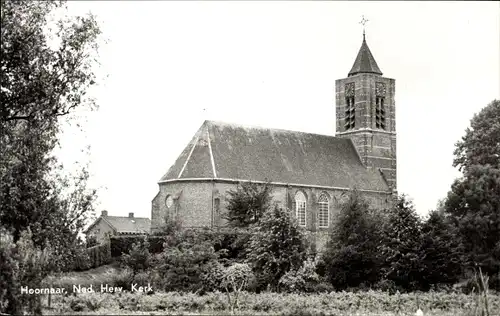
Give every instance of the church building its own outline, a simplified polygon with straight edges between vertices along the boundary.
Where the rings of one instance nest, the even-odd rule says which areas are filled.
[[[299,224],[315,234],[318,243],[323,244],[328,230],[340,208],[340,204],[345,197],[344,193],[356,187],[373,208],[383,209],[389,206],[397,189],[395,103],[395,80],[384,77],[369,48],[363,33],[363,41],[353,66],[346,78],[335,80],[336,100],[336,135],[332,136],[276,129],[249,127],[213,121],[205,121],[168,171],[159,181],[159,191],[152,201],[151,227],[153,232],[164,224],[166,216],[179,218],[184,226],[195,227],[207,226],[216,227],[224,224],[223,215],[226,203],[226,191],[235,189],[238,183],[248,181],[259,183],[270,181],[273,186],[273,201],[289,209],[297,219]]]

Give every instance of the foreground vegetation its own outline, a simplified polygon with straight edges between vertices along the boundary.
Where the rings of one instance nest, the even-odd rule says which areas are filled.
[[[468,295],[456,293],[441,293],[437,292],[397,294],[391,295],[380,291],[354,292],[338,292],[315,294],[300,294],[266,293],[257,294],[245,292],[241,293],[239,306],[234,314],[261,315],[413,315],[419,308],[427,315],[476,315],[477,305],[477,297],[473,295]],[[197,295],[192,293],[182,294],[173,292],[148,295],[125,293],[114,294],[102,293],[92,293],[66,297],[60,296],[54,299],[51,309],[45,309],[46,314],[135,314],[156,312],[163,314],[228,314],[230,310],[225,294],[221,292],[208,293],[204,295]],[[500,296],[492,295],[489,299],[491,310],[500,312]]]

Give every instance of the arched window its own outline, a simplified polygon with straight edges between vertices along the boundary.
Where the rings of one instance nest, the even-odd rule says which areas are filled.
[[[306,226],[306,198],[303,192],[300,191],[296,193],[295,197],[296,215],[298,222],[300,226]]]
[[[322,193],[319,198],[318,203],[319,207],[318,218],[318,223],[320,228],[327,228],[329,225],[329,201],[328,197],[326,193]]]
[[[168,209],[170,209],[174,203],[174,201],[172,195],[168,195],[166,198],[165,203]]]

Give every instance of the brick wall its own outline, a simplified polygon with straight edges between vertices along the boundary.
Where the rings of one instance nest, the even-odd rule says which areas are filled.
[[[160,185],[160,191],[152,202],[152,231],[157,230],[163,224],[166,215],[179,217],[184,226],[193,227],[199,227],[203,226],[212,227],[226,224],[220,216],[226,212],[226,201],[227,191],[236,188],[236,183],[205,181],[191,182],[173,182]],[[294,201],[295,195],[298,191],[302,191],[307,198],[306,211],[306,229],[314,233],[318,247],[322,247],[327,239],[328,232],[334,220],[340,211],[340,204],[344,201],[345,197],[342,190],[329,190],[307,187],[275,186],[273,190],[273,202],[277,202],[282,207],[289,208],[295,217]],[[318,228],[318,200],[321,193],[326,193],[329,198],[329,228]],[[362,194],[372,208],[381,209],[388,208],[390,201],[390,196],[386,193],[375,193],[367,192]],[[165,202],[169,194],[179,198],[169,210]],[[214,208],[214,201],[217,197],[220,201],[220,209],[218,215]]]

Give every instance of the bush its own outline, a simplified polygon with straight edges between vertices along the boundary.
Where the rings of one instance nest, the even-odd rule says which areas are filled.
[[[22,295],[19,291],[22,285],[31,288],[41,288],[42,280],[48,275],[51,265],[51,250],[47,248],[42,251],[34,246],[31,230],[22,231],[20,238],[16,244],[13,243],[12,236],[3,230],[0,231],[0,265],[2,278],[0,278],[0,312],[15,315],[27,313],[30,314],[41,314],[41,303],[39,295]]]
[[[319,283],[319,277],[316,271],[316,262],[308,258],[298,270],[290,270],[279,280],[280,288],[287,292],[313,292],[317,291],[317,286]]]
[[[250,240],[247,260],[251,265],[259,284],[259,289],[263,289],[269,285],[274,289],[278,288],[278,283],[282,276],[292,269],[298,269],[302,264],[306,257],[306,244],[304,236],[304,230],[298,224],[295,218],[293,218],[290,211],[281,209],[277,205],[273,208],[265,212],[263,218],[257,223],[255,231]]]
[[[130,290],[131,286],[134,280],[135,275],[131,269],[125,269],[120,272],[112,276],[111,283],[113,287],[121,287],[125,290]]]
[[[169,291],[197,291],[202,290],[204,286],[201,275],[204,273],[205,265],[217,258],[213,245],[213,241],[208,240],[209,232],[201,230],[187,230],[173,236],[168,236],[163,253],[160,258],[161,261],[158,267],[158,271],[164,280],[164,290]]]
[[[217,291],[222,291],[223,289],[222,283],[225,269],[223,265],[216,260],[212,260],[207,263],[203,266],[203,271],[200,276],[201,281],[203,285],[204,290],[210,292]]]
[[[123,265],[131,269],[132,269],[134,275],[140,271],[144,271],[150,267],[151,256],[149,250],[149,244],[145,236],[141,241],[132,245],[132,248],[128,254],[122,254],[121,261]]]
[[[133,244],[141,243],[144,239],[146,237],[149,244],[148,248],[150,253],[155,254],[163,252],[163,246],[166,241],[166,236],[156,236],[158,235],[151,236],[147,236],[142,235],[138,236],[110,236],[110,250],[112,258],[120,257],[124,254],[129,254],[132,249]]]

